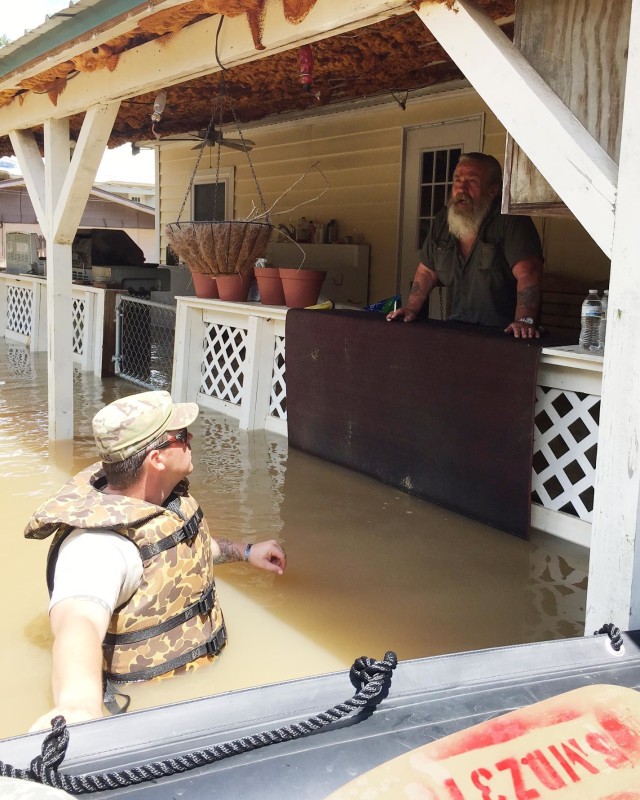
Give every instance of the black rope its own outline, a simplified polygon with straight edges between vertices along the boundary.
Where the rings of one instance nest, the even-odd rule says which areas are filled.
[[[0,776],[22,779],[61,789],[72,795],[78,795],[125,787],[188,771],[236,755],[276,743],[288,741],[310,734],[338,721],[355,711],[359,711],[368,705],[377,705],[388,686],[391,675],[397,664],[397,655],[391,651],[386,653],[382,662],[362,656],[354,662],[350,672],[351,681],[359,687],[353,697],[315,716],[287,726],[251,735],[175,757],[125,770],[75,776],[59,772],[58,768],[63,762],[69,742],[69,734],[64,717],[58,716],[52,720],[52,731],[46,735],[42,743],[41,754],[32,760],[29,769],[19,769],[0,761]]]
[[[596,635],[605,634],[609,636],[611,646],[617,653],[623,647],[623,639],[620,630],[612,623],[607,623],[593,633]]]

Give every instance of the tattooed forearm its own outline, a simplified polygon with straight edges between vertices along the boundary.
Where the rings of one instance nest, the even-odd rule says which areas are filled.
[[[539,286],[528,286],[517,290],[517,299],[516,318],[533,316],[534,320],[539,314],[541,302],[541,290]]]
[[[420,295],[424,292],[424,288],[419,280],[414,279],[411,284],[410,295]]]
[[[242,561],[244,560],[244,554],[240,550],[237,544],[229,540],[223,539],[214,539],[213,546],[214,562],[218,564]]]

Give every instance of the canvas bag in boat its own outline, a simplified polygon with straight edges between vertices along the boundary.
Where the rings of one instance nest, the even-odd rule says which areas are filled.
[[[640,695],[635,690],[607,685],[596,685],[581,688],[504,715],[415,749],[364,774],[330,795],[327,800],[454,800],[586,800],[640,800]]]

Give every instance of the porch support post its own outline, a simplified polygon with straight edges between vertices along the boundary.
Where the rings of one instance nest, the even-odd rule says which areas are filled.
[[[609,295],[606,347],[604,357],[601,407],[585,630],[590,634],[607,622],[613,622],[623,630],[640,629],[640,285],[638,278],[637,188],[640,181],[640,109],[637,98],[640,87],[640,0],[632,0],[629,49],[622,130],[618,192],[616,208]]]
[[[456,0],[452,5],[426,0],[416,12],[498,118],[604,252],[610,257],[612,250],[614,215],[617,181],[617,166],[493,21],[483,12],[467,0]]]
[[[70,160],[69,124],[66,118],[46,121],[44,126],[45,178],[45,225],[41,225],[47,241],[47,321],[48,343],[48,393],[49,437],[52,441],[73,439],[73,366],[71,350],[72,336],[72,267],[71,244],[56,244],[54,233],[54,212],[61,194]]]
[[[69,118],[46,119],[44,126],[44,163],[32,132],[13,130],[10,135],[38,221],[47,241],[47,302],[49,438],[54,441],[73,439],[73,363],[71,350],[73,338],[72,299],[72,244],[119,108],[119,102],[93,106],[86,113],[72,159],[70,155]]]

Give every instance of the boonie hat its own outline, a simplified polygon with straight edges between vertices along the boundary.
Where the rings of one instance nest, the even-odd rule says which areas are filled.
[[[110,463],[122,461],[142,450],[151,442],[166,431],[178,430],[191,425],[198,416],[199,410],[196,403],[174,403],[168,391],[150,391],[129,396],[117,400],[104,407],[94,417],[92,423],[97,450],[103,462]]]

